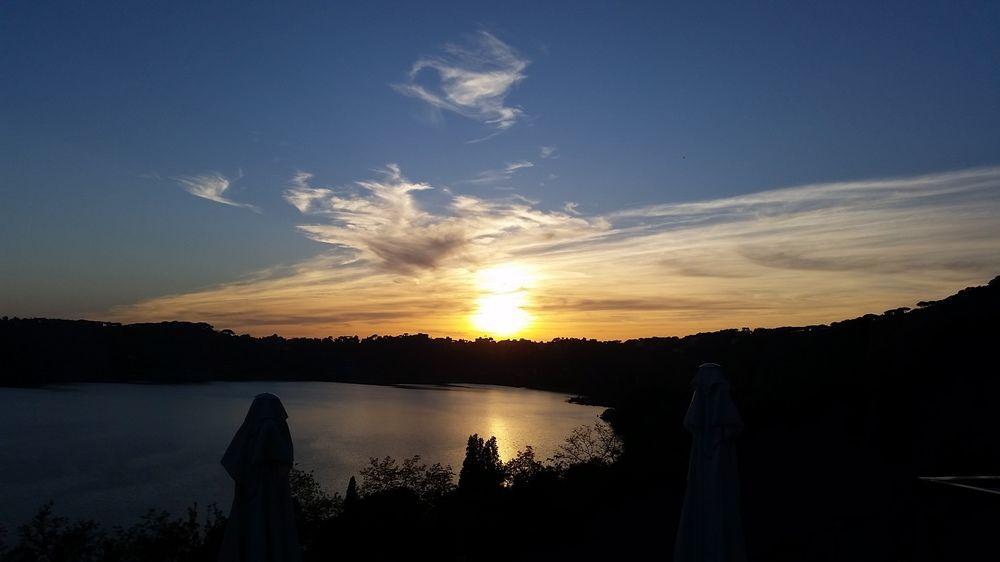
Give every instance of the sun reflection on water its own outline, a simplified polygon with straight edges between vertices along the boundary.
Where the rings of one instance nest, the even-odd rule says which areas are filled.
[[[497,437],[498,451],[502,460],[506,461],[511,459],[516,456],[517,452],[516,440],[501,416],[494,416],[489,419],[489,435]]]

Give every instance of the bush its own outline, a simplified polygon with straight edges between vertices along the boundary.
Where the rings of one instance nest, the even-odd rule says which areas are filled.
[[[322,533],[326,523],[343,512],[344,500],[338,493],[331,494],[320,485],[312,471],[307,472],[299,469],[296,464],[289,473],[289,482],[296,512],[296,521],[300,542],[305,552],[310,551]]]
[[[551,459],[558,468],[563,469],[575,464],[598,464],[609,465],[615,463],[623,453],[623,444],[620,438],[611,427],[606,423],[599,421],[592,426],[581,426],[575,429],[560,447]]]
[[[524,487],[531,483],[543,473],[552,472],[552,468],[536,460],[534,451],[531,445],[527,445],[525,450],[518,452],[515,457],[509,460],[504,466],[504,470],[505,482],[512,487]]]
[[[224,515],[212,505],[208,509],[203,523],[199,522],[198,505],[190,506],[185,517],[174,519],[166,512],[150,510],[137,524],[127,528],[116,527],[110,532],[103,530],[98,523],[88,520],[70,522],[67,518],[55,515],[50,501],[42,507],[32,519],[17,529],[17,543],[11,548],[0,551],[3,562],[174,562],[210,561],[215,559],[226,519]]]
[[[387,456],[382,459],[371,457],[369,466],[361,471],[362,482],[358,491],[360,496],[365,497],[401,489],[407,489],[413,491],[421,501],[433,503],[452,491],[455,487],[453,482],[454,474],[451,466],[442,466],[439,462],[429,466],[420,463],[421,456],[417,455],[403,460],[402,464],[398,464],[394,458]]]

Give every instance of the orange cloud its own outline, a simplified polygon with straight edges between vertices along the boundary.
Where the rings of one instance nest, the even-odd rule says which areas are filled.
[[[442,210],[429,212],[419,198],[433,186],[408,181],[397,167],[391,165],[377,179],[357,183],[352,190],[311,187],[309,177],[300,175],[286,193],[286,199],[314,222],[300,227],[311,238],[332,245],[328,252],[287,269],[267,271],[201,291],[155,298],[111,310],[113,317],[124,321],[186,319],[257,334],[310,335],[425,333],[463,337],[482,335],[472,320],[483,295],[475,272],[504,264],[531,269],[534,280],[517,304],[532,319],[520,336],[542,339],[566,335],[611,339],[678,334],[729,327],[821,323],[944,296],[964,286],[984,282],[1000,270],[1000,168],[977,169],[924,176],[803,186],[693,203],[653,205],[596,216],[545,210],[522,198],[486,199],[448,194]]]

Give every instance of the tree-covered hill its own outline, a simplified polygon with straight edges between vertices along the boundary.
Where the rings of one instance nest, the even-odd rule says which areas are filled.
[[[732,381],[734,397],[747,427],[738,441],[747,547],[754,560],[977,560],[976,551],[991,547],[989,530],[1000,524],[995,497],[919,481],[929,475],[1000,474],[1000,369],[997,368],[997,342],[1000,342],[1000,277],[937,302],[918,302],[916,309],[898,309],[822,326],[730,330],[679,337],[619,341],[557,339],[550,342],[435,339],[420,335],[338,339],[259,338],[218,331],[205,324],[169,323],[131,325],[43,319],[0,320],[1,382],[7,386],[90,381],[330,380],[368,383],[491,383],[564,391],[610,407],[603,415],[623,442],[622,457],[600,469],[568,472],[558,483],[539,483],[529,495],[512,495],[504,506],[474,512],[491,519],[500,536],[526,536],[543,518],[552,530],[532,538],[530,554],[523,559],[560,559],[554,552],[573,553],[573,559],[630,559],[654,546],[668,554],[681,505],[690,437],[683,431],[681,421],[692,391],[689,384],[699,362],[721,363]],[[468,520],[467,506],[437,513],[420,524],[439,525],[439,515],[460,513],[457,520]]]

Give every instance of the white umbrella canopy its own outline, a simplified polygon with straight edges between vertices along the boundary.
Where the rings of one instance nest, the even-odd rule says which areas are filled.
[[[693,381],[694,393],[683,424],[693,437],[685,497],[675,545],[674,562],[742,562],[746,560],[745,546],[739,508],[739,474],[734,440],[744,426],[730,393],[730,386],[719,365],[708,362],[700,366]]]
[[[243,423],[233,438],[221,462],[235,482],[235,494],[219,557],[219,562],[301,562],[301,551],[295,526],[294,510],[288,475],[293,464],[293,448],[285,410],[278,397],[269,393],[256,395]]]

